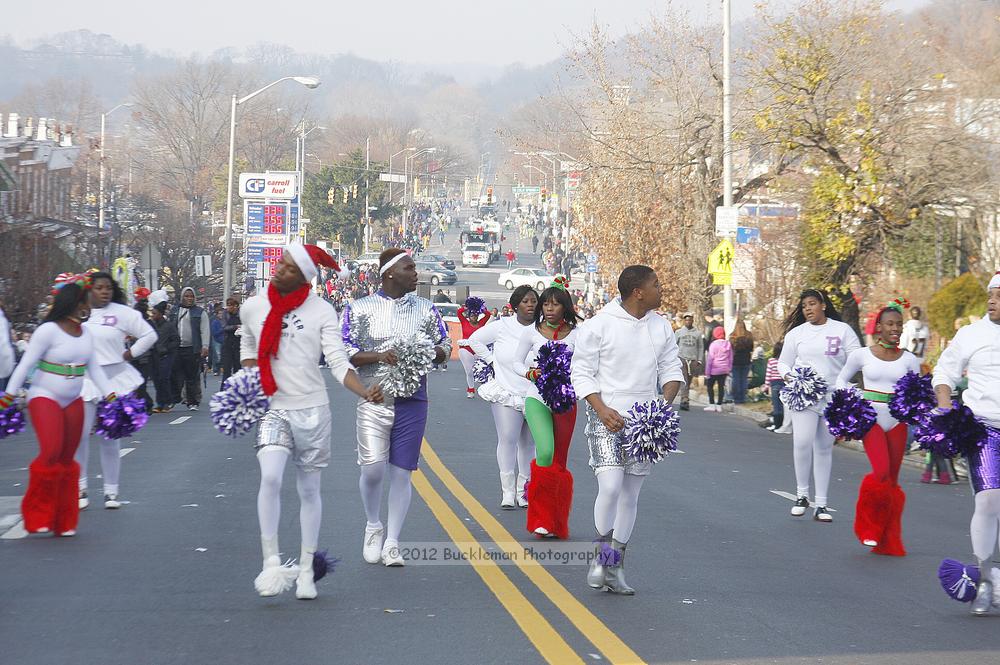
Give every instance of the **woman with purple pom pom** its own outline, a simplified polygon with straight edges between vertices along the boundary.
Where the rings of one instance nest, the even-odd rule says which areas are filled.
[[[242,327],[240,356],[243,367],[258,367],[262,391],[270,397],[269,408],[260,421],[255,445],[261,476],[257,502],[263,565],[253,584],[260,596],[273,596],[289,589],[294,580],[297,599],[314,599],[317,595],[315,581],[321,576],[317,550],[322,511],[320,490],[322,469],[328,466],[333,427],[327,390],[318,365],[322,354],[337,381],[362,398],[381,401],[379,390],[366,388],[351,368],[341,340],[337,312],[313,292],[310,282],[318,275],[317,265],[333,268],[342,278],[345,274],[326,251],[315,245],[292,244],[286,247],[281,261],[276,265],[266,292],[251,297],[240,308]],[[289,458],[296,466],[296,486],[300,502],[301,555],[298,566],[282,565],[278,541],[282,479]]]
[[[567,468],[568,451],[576,421],[576,395],[570,380],[571,361],[579,319],[568,291],[569,280],[559,275],[539,297],[534,316],[536,325],[525,328],[513,356],[514,369],[531,382],[525,397],[524,415],[535,443],[535,459],[531,461],[530,481],[527,487],[527,530],[541,536],[552,536],[564,539],[569,537],[568,520],[573,494],[573,478]]]
[[[471,295],[457,311],[457,317],[462,327],[463,339],[458,341],[459,351],[459,358],[465,371],[467,382],[467,399],[475,399],[475,380],[473,372],[476,358],[468,343],[468,338],[485,325],[491,320],[492,314],[487,308],[484,300]]]
[[[920,374],[920,360],[913,354],[899,347],[903,324],[903,311],[909,303],[898,299],[878,311],[875,319],[874,346],[853,350],[837,378],[836,389],[846,388],[857,373],[862,372],[864,384],[863,396],[875,409],[877,420],[863,436],[864,449],[873,471],[862,479],[856,509],[854,529],[858,539],[875,553],[901,557],[906,554],[901,538],[901,516],[905,502],[905,495],[897,482],[907,440],[907,425],[895,418],[889,407],[897,382],[909,372]]]
[[[814,289],[807,289],[800,294],[798,302],[785,321],[784,343],[777,368],[786,382],[785,392],[795,385],[795,368],[809,367],[830,386],[834,384],[849,355],[861,347],[857,334],[850,326],[842,322],[828,294]],[[814,520],[829,523],[833,518],[827,508],[834,438],[828,431],[822,414],[828,398],[821,395],[812,405],[799,410],[792,404],[788,411],[793,431],[793,454],[797,491],[797,498],[790,515],[797,517],[803,516],[809,507],[810,471],[815,479],[815,501]]]
[[[972,324],[961,328],[939,359],[933,377],[939,413],[953,409],[952,392],[965,374],[968,379],[968,388],[963,394],[963,402],[986,427],[986,439],[977,445],[970,441],[966,450],[971,484],[975,493],[975,506],[970,528],[973,551],[982,572],[991,570],[991,560],[998,543],[1000,528],[1000,389],[1000,272],[996,272],[988,284],[987,316]],[[970,612],[978,616],[989,613],[993,596],[993,581],[988,574],[982,574]]]
[[[625,414],[637,403],[662,398],[668,403],[672,402],[684,381],[673,330],[668,321],[656,312],[661,303],[661,288],[655,271],[647,266],[636,265],[625,268],[618,280],[619,298],[606,305],[598,314],[580,327],[573,358],[572,381],[579,397],[587,401],[587,433],[591,466],[597,478],[598,492],[594,507],[594,521],[597,532],[594,557],[587,576],[588,586],[630,596],[636,591],[626,583],[624,573],[624,554],[635,524],[639,493],[644,480],[651,470],[654,461],[633,458],[626,454],[621,433],[626,425]]]
[[[91,308],[88,297],[91,285],[90,276],[62,273],[53,288],[54,301],[46,319],[34,332],[27,350],[8,381],[7,391],[0,396],[0,409],[8,409],[32,370],[31,386],[28,392],[28,409],[40,447],[39,455],[29,466],[29,485],[21,505],[25,531],[32,533],[53,533],[70,537],[76,533],[79,511],[77,489],[80,467],[73,459],[83,430],[84,407],[81,395],[85,376],[89,376],[98,389],[110,400],[114,399],[95,348],[93,334],[82,324],[90,317]]]
[[[146,381],[131,363],[132,358],[141,356],[153,347],[159,337],[140,312],[129,307],[126,303],[125,293],[109,272],[95,272],[90,275],[92,286],[90,293],[91,315],[83,325],[93,336],[96,354],[115,394],[126,396]],[[88,468],[90,435],[98,416],[98,405],[103,393],[85,376],[83,392],[85,418],[83,430],[76,458],[81,470],[79,481],[79,503],[81,510],[88,506]],[[120,509],[119,489],[121,466],[120,439],[101,438],[100,455],[103,483],[104,507],[108,509]],[[126,340],[129,336],[135,340],[130,348],[126,348]]]

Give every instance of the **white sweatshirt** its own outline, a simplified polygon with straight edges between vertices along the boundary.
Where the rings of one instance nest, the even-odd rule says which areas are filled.
[[[278,389],[271,397],[271,408],[293,410],[327,405],[329,401],[326,388],[318,363],[322,353],[335,378],[342,384],[351,367],[342,342],[339,321],[335,309],[312,292],[301,305],[285,315],[282,322],[283,328],[277,355],[271,358],[271,368]],[[240,315],[242,326],[240,360],[257,360],[260,335],[271,306],[265,293],[250,298],[241,306]]]
[[[993,323],[987,317],[960,329],[942,354],[934,370],[933,381],[934,386],[946,385],[953,389],[961,380],[964,372],[968,378],[968,388],[963,394],[963,402],[980,418],[992,427],[1000,427],[1000,324]]]
[[[673,381],[684,382],[682,369],[673,330],[664,318],[652,310],[639,320],[622,308],[619,298],[606,305],[594,318],[584,322],[578,330],[572,366],[572,381],[579,398],[583,399],[592,394],[599,394],[606,405],[623,415],[637,402],[655,399],[661,395],[663,386]]]
[[[92,309],[89,319],[82,325],[92,335],[96,357],[102,366],[107,366],[125,362],[123,355],[126,349],[125,340],[127,336],[137,339],[131,348],[132,357],[138,357],[150,349],[157,340],[157,334],[149,323],[145,320],[140,312],[122,304],[111,302],[105,307]]]
[[[550,340],[540,333],[535,325],[524,327],[513,358],[514,370],[523,377],[531,368],[537,368],[537,358],[539,350]],[[574,349],[578,331],[572,328],[568,334],[556,341],[567,344],[571,351]],[[525,397],[532,397],[537,400],[543,402],[535,383],[529,381],[529,390]]]
[[[823,325],[815,325],[807,322],[795,327],[785,335],[782,353],[779,358],[778,367],[780,374],[784,377],[791,373],[794,367],[809,366],[826,379],[829,386],[833,387],[850,354],[861,347],[858,337],[851,327],[845,323],[828,318]]]
[[[516,396],[523,397],[531,391],[532,385],[524,376],[515,369],[515,354],[522,335],[526,329],[532,328],[534,324],[522,325],[515,316],[505,316],[492,321],[472,334],[468,339],[469,346],[478,358],[482,358],[485,362],[493,364],[496,380],[507,391]],[[488,344],[493,344],[492,352],[488,349]]]

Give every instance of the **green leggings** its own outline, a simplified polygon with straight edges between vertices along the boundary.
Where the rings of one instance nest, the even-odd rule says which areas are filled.
[[[536,454],[536,465],[546,467],[552,465],[555,445],[553,415],[550,409],[542,402],[532,397],[528,397],[525,402],[525,417],[535,442]]]

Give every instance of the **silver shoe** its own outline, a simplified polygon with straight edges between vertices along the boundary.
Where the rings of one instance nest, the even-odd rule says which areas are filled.
[[[613,540],[611,545],[619,554],[617,563],[607,567],[605,579],[605,586],[609,592],[622,595],[635,595],[635,590],[627,584],[624,574],[624,553],[626,545]]]
[[[993,582],[984,578],[990,573],[987,571],[977,586],[977,594],[971,605],[971,614],[978,616],[982,616],[987,615],[990,611],[993,599]]]
[[[595,543],[594,555],[588,571],[587,580],[589,586],[596,589],[601,589],[605,587],[606,569],[602,555],[602,546],[607,546],[610,542],[611,538],[610,534],[603,536],[599,535]]]

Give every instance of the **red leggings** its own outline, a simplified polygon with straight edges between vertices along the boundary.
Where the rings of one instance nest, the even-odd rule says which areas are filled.
[[[897,483],[902,460],[906,449],[907,427],[905,423],[899,423],[887,433],[876,423],[863,438],[864,449],[872,466],[873,473],[879,481],[891,480],[893,484]]]
[[[554,433],[554,448],[553,463],[564,469],[567,467],[568,452],[575,427],[577,411],[576,404],[569,411],[562,413],[552,413]]]
[[[73,401],[64,409],[54,400],[44,397],[34,397],[28,401],[28,410],[40,447],[40,454],[35,460],[47,465],[59,464],[68,464],[72,461],[81,438],[84,416],[83,401],[79,398]]]

